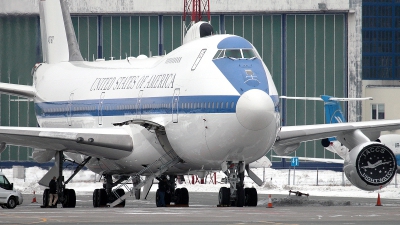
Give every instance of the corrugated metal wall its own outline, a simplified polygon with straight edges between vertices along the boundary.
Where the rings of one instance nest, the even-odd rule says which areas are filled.
[[[38,22],[38,17],[19,17],[9,16],[7,17],[0,17],[0,81],[5,83],[26,84],[32,85],[31,69],[36,62],[38,53],[38,42],[39,38],[37,26]],[[2,126],[36,126],[36,118],[33,109],[33,102],[19,101],[19,97],[14,97],[7,95],[0,95],[0,118]],[[8,146],[0,156],[0,160],[5,161],[28,161],[33,149],[24,147]]]
[[[345,14],[276,14],[272,15],[213,15],[211,21],[215,31],[219,33],[235,34],[243,37],[252,42],[259,52],[274,78],[275,83],[280,93],[289,96],[318,96],[322,94],[334,95],[340,97],[346,96],[347,75],[346,68],[346,27]],[[112,56],[116,59],[123,59],[127,56],[150,55],[166,54],[181,45],[183,24],[181,16],[169,15],[165,16],[151,15],[125,16],[74,16],[72,19],[83,58],[90,61],[97,58],[104,58],[109,61]],[[36,60],[42,60],[38,49],[40,43],[38,33],[38,17],[0,17],[0,63],[1,81],[14,83],[31,84],[30,70]],[[320,123],[324,122],[323,106],[322,102],[309,102],[288,100],[282,106],[285,125],[296,125]],[[9,102],[9,95],[1,95],[1,126],[35,126],[36,122],[33,111],[32,105],[25,102]],[[310,142],[302,145],[296,155],[311,157],[334,157],[331,153],[324,150],[319,143]],[[2,153],[0,160],[25,160],[30,152],[24,148],[19,148],[19,152],[13,148]]]

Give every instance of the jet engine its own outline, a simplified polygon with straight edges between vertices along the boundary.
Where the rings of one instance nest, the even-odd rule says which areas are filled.
[[[384,145],[376,142],[366,142],[355,147],[350,151],[345,160],[344,165],[344,171],[349,181],[355,186],[363,190],[369,191],[378,190],[388,185],[395,175],[397,168],[397,164],[395,156],[391,149]]]

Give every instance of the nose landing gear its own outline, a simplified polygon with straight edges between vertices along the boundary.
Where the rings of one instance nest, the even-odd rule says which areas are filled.
[[[224,187],[220,188],[219,195],[219,206],[235,206],[239,207],[248,206],[257,206],[257,192],[255,188],[244,188],[244,176],[245,164],[242,162],[226,162],[226,168],[224,172],[227,177],[222,179],[222,182],[230,184],[230,188]]]

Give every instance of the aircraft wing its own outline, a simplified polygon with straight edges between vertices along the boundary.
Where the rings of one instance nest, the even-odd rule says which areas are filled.
[[[48,128],[26,127],[2,127],[0,129],[0,138],[1,146],[9,145],[25,146],[49,150],[74,152],[99,158],[118,159],[128,156],[133,150],[133,140],[128,131],[122,127],[108,128]]]
[[[342,159],[334,159],[322,158],[318,158],[302,157],[296,157],[300,160],[309,161],[318,162],[331,163],[335,163],[344,164],[344,160]],[[290,159],[294,157],[289,156],[271,156],[277,158],[281,158]]]
[[[289,126],[283,126],[280,132],[278,133],[276,143],[275,141],[274,148],[275,152],[280,155],[285,155],[289,154],[300,145],[301,142],[316,140],[324,138],[337,136],[340,135],[344,135],[358,129],[365,133],[371,133],[383,131],[387,131],[400,129],[400,120],[379,120],[375,121],[358,122],[348,123],[323,124],[313,125]]]
[[[0,83],[0,93],[14,95],[12,96],[16,96],[28,98],[33,98],[36,96],[36,92],[33,86],[24,85],[16,84],[4,83]]]

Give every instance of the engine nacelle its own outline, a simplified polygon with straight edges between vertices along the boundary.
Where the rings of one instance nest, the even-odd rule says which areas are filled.
[[[395,156],[391,149],[386,146],[376,142],[367,142],[357,146],[350,151],[344,162],[344,171],[349,181],[355,186],[363,190],[369,191],[378,190],[388,185],[395,175],[397,168],[397,164]]]

